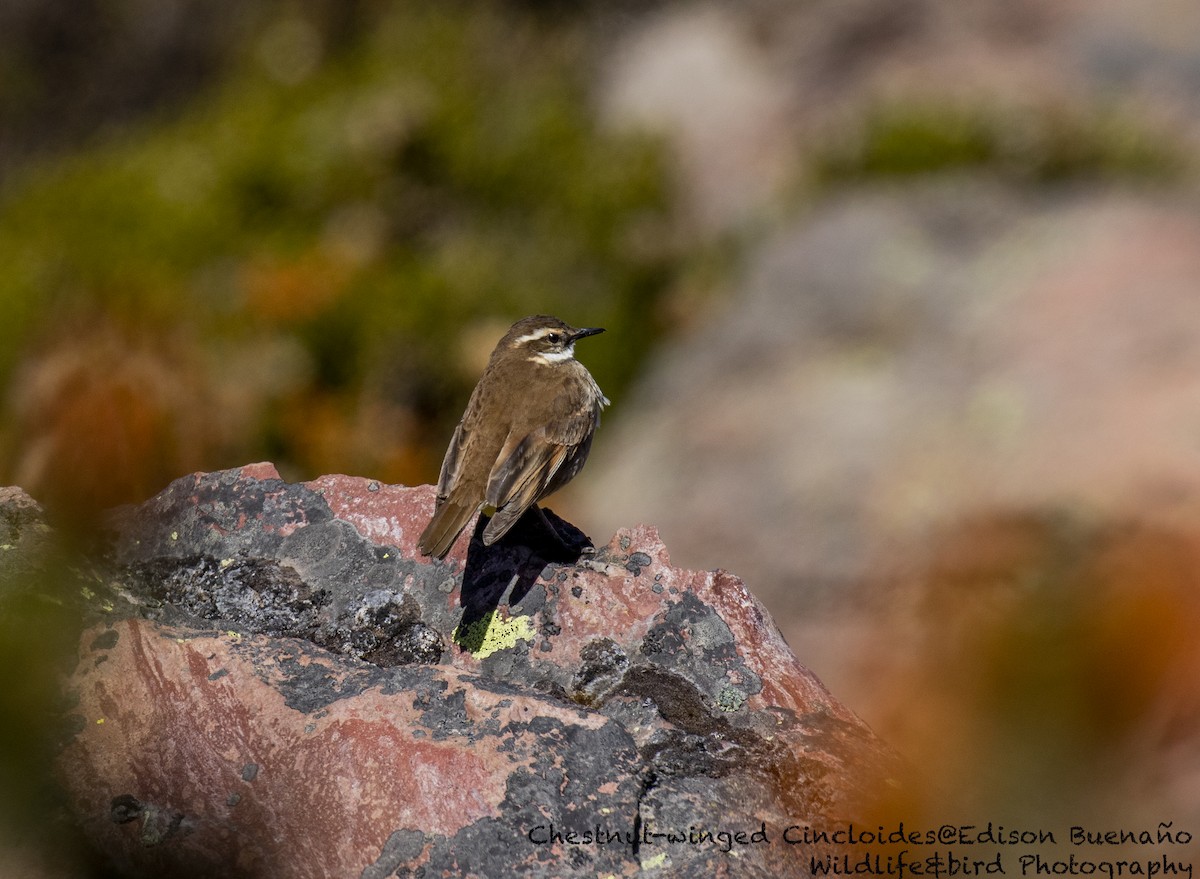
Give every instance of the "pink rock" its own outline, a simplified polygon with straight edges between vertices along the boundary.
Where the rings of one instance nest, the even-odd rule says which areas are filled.
[[[339,475],[287,485],[266,464],[185,478],[148,503],[116,515],[115,582],[137,603],[86,630],[69,688],[78,698],[74,734],[59,760],[59,773],[87,835],[121,869],[133,875],[378,876],[422,868],[425,876],[632,875],[650,867],[689,869],[708,875],[806,875],[817,848],[784,842],[788,826],[861,820],[893,792],[898,765],[891,753],[796,660],[762,607],[739,579],[727,573],[674,569],[654,528],[621,530],[606,547],[575,564],[551,563],[525,534],[488,548],[464,538],[443,563],[416,556],[415,541],[433,506],[433,487],[404,488]]]

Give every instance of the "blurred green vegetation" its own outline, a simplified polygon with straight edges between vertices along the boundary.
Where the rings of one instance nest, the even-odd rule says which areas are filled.
[[[985,170],[1026,183],[1048,184],[1081,179],[1171,180],[1186,171],[1188,159],[1176,139],[1153,129],[1145,120],[1111,109],[1038,106],[1017,107],[990,101],[967,103],[917,98],[876,102],[865,111],[852,134],[833,139],[816,150],[811,173],[820,184],[867,178],[905,177],[957,170]]]
[[[82,563],[79,554],[56,540],[36,506],[12,491],[0,491],[0,657],[7,679],[0,696],[0,866],[19,871],[36,863],[47,868],[27,875],[98,875],[83,870],[88,853],[79,832],[62,820],[67,808],[53,774],[54,761],[62,742],[72,734],[62,721],[72,706],[61,685],[74,666],[83,622],[80,615],[79,582],[75,569]]]
[[[298,13],[274,21],[254,38],[222,85],[171,118],[152,119],[71,156],[24,168],[0,201],[0,387],[9,387],[0,481],[18,482],[52,504],[62,496],[98,506],[138,499],[181,473],[271,458],[292,478],[339,470],[407,483],[433,480],[444,444],[488,351],[511,320],[540,311],[611,331],[582,356],[608,394],[617,400],[661,326],[655,304],[672,283],[682,259],[668,248],[671,201],[657,145],[598,131],[586,100],[581,34],[508,5],[412,2],[374,11],[357,41],[328,54],[320,31]]]

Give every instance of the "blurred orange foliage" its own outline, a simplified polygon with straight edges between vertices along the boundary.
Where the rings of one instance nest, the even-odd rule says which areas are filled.
[[[208,409],[209,391],[196,368],[193,351],[178,329],[159,335],[146,327],[136,328],[99,317],[80,323],[61,333],[26,360],[14,385],[12,413],[16,436],[20,438],[14,465],[15,480],[57,513],[71,520],[85,519],[105,508],[146,498],[204,458],[220,440]]]
[[[926,559],[896,584],[890,616],[879,628],[892,634],[886,649],[894,663],[880,670],[877,730],[915,763],[927,786],[902,808],[942,816],[950,808],[1048,819],[1134,812],[1140,804],[1159,802],[1167,785],[1186,777],[1198,755],[1179,755],[1173,745],[1200,737],[1200,534],[1145,521],[1090,523],[1044,513],[997,512],[965,520],[934,539]]]

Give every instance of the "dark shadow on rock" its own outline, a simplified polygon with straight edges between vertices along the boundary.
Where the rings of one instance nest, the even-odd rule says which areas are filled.
[[[481,647],[491,619],[510,584],[508,607],[519,605],[548,563],[573,563],[594,547],[591,540],[575,526],[550,511],[535,506],[526,512],[500,540],[490,546],[485,545],[482,538],[483,531],[490,519],[482,515],[478,518],[468,549],[460,598],[464,615],[454,634],[455,643],[473,653]]]

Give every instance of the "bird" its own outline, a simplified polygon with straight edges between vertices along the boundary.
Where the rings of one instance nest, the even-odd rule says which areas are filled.
[[[434,514],[418,540],[421,553],[442,560],[477,511],[489,518],[481,537],[486,547],[501,539],[530,507],[537,511],[537,502],[567,484],[584,467],[601,414],[609,402],[586,367],[574,358],[575,343],[605,331],[600,327],[574,328],[556,317],[538,314],[516,321],[498,342],[452,436],[441,466]]]

